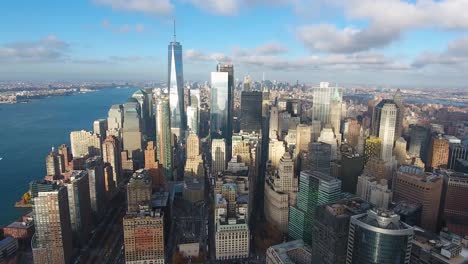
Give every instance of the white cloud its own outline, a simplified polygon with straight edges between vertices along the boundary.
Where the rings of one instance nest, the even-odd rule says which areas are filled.
[[[233,62],[231,58],[222,53],[206,53],[192,49],[190,49],[185,51],[184,56],[184,60],[194,62],[209,62],[211,61],[215,63],[221,62],[219,63],[228,63]]]
[[[309,25],[299,27],[296,33],[299,39],[308,48],[313,51],[320,51],[336,53],[349,53],[365,51],[372,49],[384,47],[400,38],[402,34],[410,30],[419,29],[432,28],[444,30],[468,30],[468,1],[464,0],[447,0],[443,1],[427,0],[417,0],[413,3],[405,1],[395,0],[329,0],[328,3],[333,3],[334,6],[342,9],[347,17],[352,20],[367,20],[369,24],[367,27],[360,29],[350,26],[343,28],[338,28],[331,24]]]
[[[253,49],[245,49],[237,47],[233,49],[233,56],[241,56],[258,55],[262,56],[269,55],[276,55],[283,54],[287,52],[288,52],[288,48],[282,44],[277,42],[271,42],[258,46]]]
[[[240,1],[236,0],[186,0],[195,6],[209,13],[219,15],[230,16],[235,15],[238,13],[240,6]]]
[[[56,61],[64,59],[66,56],[66,52],[70,46],[70,44],[64,41],[60,40],[57,36],[53,35],[49,35],[37,41],[7,43],[0,47],[0,61],[25,62],[33,62]]]
[[[111,9],[132,12],[139,12],[151,15],[157,15],[155,16],[163,15],[167,15],[173,12],[174,7],[170,0],[93,0],[96,4],[109,6],[113,8]]]
[[[144,32],[146,28],[145,27],[143,24],[138,24],[132,25],[128,24],[124,24],[120,26],[115,26],[108,20],[106,19],[101,22],[102,29],[103,28],[109,30],[116,33],[124,33],[135,32],[140,33]]]
[[[421,68],[432,65],[439,65],[459,67],[460,66],[464,66],[464,67],[468,66],[468,36],[464,36],[454,40],[449,43],[445,51],[439,53],[430,51],[426,51],[419,55],[414,61],[412,65],[415,67]]]

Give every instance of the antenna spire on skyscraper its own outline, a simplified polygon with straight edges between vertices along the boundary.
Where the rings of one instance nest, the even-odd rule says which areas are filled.
[[[174,32],[173,37],[173,41],[176,42],[176,21],[174,18],[173,23],[173,34]]]

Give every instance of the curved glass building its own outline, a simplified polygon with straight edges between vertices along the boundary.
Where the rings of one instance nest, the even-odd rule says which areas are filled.
[[[410,264],[411,249],[414,231],[412,227],[400,221],[400,216],[391,211],[377,209],[373,209],[364,214],[352,216],[350,223],[346,263],[349,264]]]

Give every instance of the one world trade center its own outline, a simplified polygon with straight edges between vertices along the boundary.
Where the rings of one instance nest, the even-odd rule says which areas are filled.
[[[178,42],[176,42],[175,25],[174,26],[174,38],[172,42],[168,45],[168,87],[169,91],[171,132],[178,137],[180,137],[185,128],[186,121],[184,107],[184,92],[183,73],[182,50],[182,45]]]

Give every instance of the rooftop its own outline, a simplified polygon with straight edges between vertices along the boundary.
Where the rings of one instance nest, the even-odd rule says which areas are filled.
[[[305,254],[311,254],[311,248],[305,244],[304,244],[303,240],[296,240],[288,242],[272,246],[271,247],[272,251],[273,249],[279,258],[280,258],[283,263],[287,264],[292,263],[290,264],[297,263],[289,257],[288,251],[289,252],[297,250],[303,250]]]
[[[33,222],[15,222],[17,221],[13,222],[7,226],[8,228],[25,229],[29,228],[33,226]]]

